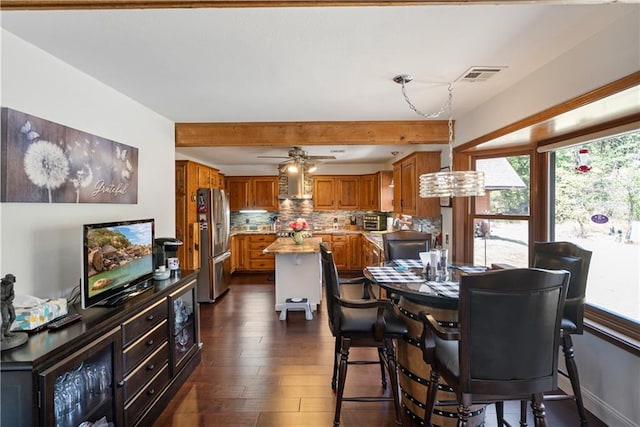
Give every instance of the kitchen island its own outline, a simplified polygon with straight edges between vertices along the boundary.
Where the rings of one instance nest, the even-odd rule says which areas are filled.
[[[275,254],[275,311],[281,311],[287,299],[298,299],[307,298],[312,310],[316,311],[322,295],[322,283],[319,246],[323,239],[310,237],[304,239],[303,243],[298,245],[289,237],[281,237],[263,250],[263,252]]]

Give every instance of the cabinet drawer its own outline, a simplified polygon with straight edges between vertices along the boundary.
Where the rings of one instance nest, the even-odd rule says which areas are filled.
[[[275,236],[273,235],[268,235],[264,234],[266,235],[250,235],[249,238],[250,243],[265,243],[269,244],[275,241]]]
[[[149,355],[156,349],[164,343],[166,343],[168,335],[166,319],[163,321],[133,344],[124,350],[123,359],[123,367],[125,374],[127,374],[138,365],[139,362]]]
[[[147,386],[143,388],[139,394],[127,405],[125,405],[124,425],[129,426],[133,426],[142,413],[162,392],[169,382],[169,371],[168,364],[165,364],[162,368]]]
[[[161,300],[160,302],[124,323],[122,329],[123,348],[127,346],[149,330],[160,321],[167,319],[168,313],[167,304],[165,300]]]
[[[168,362],[168,344],[164,343],[161,347],[157,349],[154,353],[136,368],[125,381],[124,390],[124,401],[127,402],[141,390]]]
[[[249,264],[249,268],[252,270],[271,270],[275,269],[275,258],[264,258],[262,259],[250,259]]]
[[[251,250],[250,253],[250,259],[254,260],[271,259],[275,259],[275,255],[271,253],[268,254],[264,253],[262,249],[258,249],[260,250]]]
[[[333,243],[340,242],[347,242],[348,240],[348,236],[346,235],[333,235],[332,237],[332,241]]]

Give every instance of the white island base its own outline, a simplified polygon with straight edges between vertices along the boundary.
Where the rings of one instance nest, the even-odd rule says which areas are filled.
[[[281,311],[287,299],[292,299],[293,302],[306,298],[312,311],[316,311],[322,297],[322,287],[321,264],[319,248],[321,238],[306,238],[302,245],[296,245],[291,238],[279,238],[264,250],[265,253],[273,253],[275,257],[275,311]]]
[[[275,311],[281,311],[286,300],[290,297],[294,302],[296,298],[302,299],[306,297],[312,311],[316,311],[318,305],[321,301],[322,287],[320,261],[320,253],[301,253],[299,254],[276,254],[275,257],[276,266],[275,271]]]

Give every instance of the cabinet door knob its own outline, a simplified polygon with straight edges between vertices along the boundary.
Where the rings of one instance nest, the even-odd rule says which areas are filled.
[[[125,384],[125,381],[123,380],[116,383],[116,384],[118,388],[122,388]]]
[[[154,370],[155,366],[154,364],[150,364],[147,366],[147,370],[151,371]]]
[[[151,321],[154,320],[154,316],[152,314],[148,316],[147,319],[147,320]]]
[[[150,346],[154,344],[154,340],[152,339],[150,339],[147,341],[147,346],[148,344]]]
[[[151,389],[146,393],[150,396],[153,396],[155,393],[155,389]]]

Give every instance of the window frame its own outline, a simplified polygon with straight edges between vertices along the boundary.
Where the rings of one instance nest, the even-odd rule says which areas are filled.
[[[549,239],[550,215],[550,165],[551,157],[549,151],[538,152],[537,148],[592,135],[603,138],[602,132],[614,134],[616,128],[640,119],[640,113],[632,112],[624,117],[619,117],[604,123],[587,124],[583,129],[573,131],[565,135],[553,135],[546,139],[534,140],[533,131],[527,140],[515,145],[482,149],[483,145],[491,146],[492,141],[529,127],[534,127],[587,104],[594,104],[625,89],[640,85],[640,71],[630,75],[521,120],[489,133],[476,139],[454,147],[454,170],[475,170],[475,159],[481,158],[510,156],[528,150],[531,154],[529,233],[529,259],[531,264],[534,241],[545,241]],[[600,338],[640,357],[640,323],[587,303],[585,309],[585,329]],[[475,205],[471,198],[453,198],[451,259],[456,263],[467,263],[473,261],[473,222]]]

